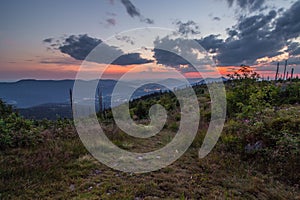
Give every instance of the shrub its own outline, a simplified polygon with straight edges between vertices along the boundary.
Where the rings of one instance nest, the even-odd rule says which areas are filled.
[[[299,157],[300,153],[300,118],[299,107],[291,107],[287,108],[283,108],[277,111],[271,110],[262,111],[259,118],[248,120],[247,119],[241,120],[230,120],[225,124],[224,132],[221,137],[221,140],[224,145],[226,150],[240,153],[241,157],[252,162],[256,163],[257,167],[275,174],[280,178],[292,183],[298,182],[296,181],[300,179],[299,173],[297,176],[294,172],[300,165],[300,161]],[[247,151],[246,146],[253,146],[258,142],[261,144],[259,148],[252,151]]]
[[[25,119],[22,117],[17,114],[19,113],[14,112],[11,106],[7,105],[1,100],[0,101],[0,115],[1,113],[0,120],[0,149],[4,149],[10,147],[20,147],[33,145],[39,142],[40,141],[39,128],[35,125],[34,121]]]

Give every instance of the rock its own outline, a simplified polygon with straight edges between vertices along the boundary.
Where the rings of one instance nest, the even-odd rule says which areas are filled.
[[[143,158],[144,157],[140,156],[139,155],[138,160],[143,160]]]
[[[73,184],[72,183],[69,187],[70,190],[73,191],[75,190],[75,185]]]

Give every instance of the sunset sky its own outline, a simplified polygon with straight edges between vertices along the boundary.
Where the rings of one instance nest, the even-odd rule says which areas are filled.
[[[224,75],[234,70],[242,64],[250,65],[261,74],[273,78],[277,62],[283,66],[285,60],[288,59],[288,71],[295,67],[295,73],[300,75],[300,1],[280,0],[192,0],[188,1],[158,0],[93,0],[86,1],[78,0],[28,0],[24,1],[10,0],[2,0],[0,8],[0,81],[11,81],[23,79],[74,79],[82,62],[92,49],[115,34],[137,28],[150,27],[159,27],[173,29],[180,38],[197,41],[209,54],[211,59],[215,61],[220,72]],[[123,74],[137,66],[140,69],[133,73],[132,78],[161,78],[172,77],[172,70],[179,70],[187,77],[197,77],[197,74],[186,63],[179,59],[171,59],[167,53],[152,49],[148,57],[138,52],[126,52],[119,47],[107,45],[108,52],[127,54],[114,62],[106,71],[104,78],[118,78]],[[99,61],[90,61],[96,65],[89,69],[89,73],[93,74],[106,64]],[[168,43],[175,42],[165,37],[157,40]],[[130,36],[119,39],[131,43]]]

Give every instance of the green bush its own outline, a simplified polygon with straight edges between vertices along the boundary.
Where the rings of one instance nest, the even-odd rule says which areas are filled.
[[[297,182],[300,178],[299,173],[297,176],[292,172],[300,166],[300,119],[300,115],[299,106],[294,107],[282,108],[276,111],[268,109],[261,112],[260,116],[250,120],[232,119],[225,124],[224,131],[221,137],[222,144],[224,145],[226,150],[238,153],[240,154],[242,158],[253,162],[262,169],[266,169],[282,178],[286,179],[291,182]],[[262,146],[258,149],[248,152],[245,147],[248,145],[253,145],[258,142],[261,142]]]
[[[18,115],[18,113],[14,112],[11,106],[7,105],[1,100],[0,101],[0,115],[1,113],[0,120],[0,149],[4,149],[10,147],[20,147],[33,145],[39,142],[40,141],[39,128],[35,125],[34,121],[25,119]]]

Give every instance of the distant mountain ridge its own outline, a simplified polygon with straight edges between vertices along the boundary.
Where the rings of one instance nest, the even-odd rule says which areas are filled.
[[[73,80],[38,80],[28,79],[26,80],[21,80],[16,82],[12,82],[0,83],[0,98],[9,104],[11,104],[18,108],[27,108],[43,104],[52,103],[69,103],[69,90],[72,89],[75,81]],[[115,80],[101,80],[100,84],[102,85],[103,89],[103,95],[107,94],[111,92],[116,82]]]
[[[73,88],[75,80],[42,80],[27,79],[14,82],[0,82],[0,99],[20,110],[21,113],[31,118],[43,118],[47,117],[53,119],[57,115],[69,118],[71,115],[69,90]],[[138,80],[127,82],[121,82],[124,89],[121,94],[113,94],[119,96],[119,102],[114,102],[113,105],[117,105],[127,100],[122,98],[129,89],[136,89],[136,90],[130,99],[134,99],[162,90],[169,90],[162,85],[166,84],[178,89],[186,87],[187,85],[185,81],[176,79],[168,78],[170,79],[158,80],[153,80],[159,84],[148,84],[141,87],[136,86],[144,82],[143,80]],[[104,79],[106,80],[92,80],[88,81],[78,80],[88,84],[98,84],[98,88],[101,88],[104,107],[110,107],[111,95],[117,82],[116,80]],[[206,84],[203,79],[197,78],[199,79],[187,79],[192,86],[199,84]],[[206,79],[206,82],[220,81],[220,79]],[[222,77],[222,81],[228,80]]]

